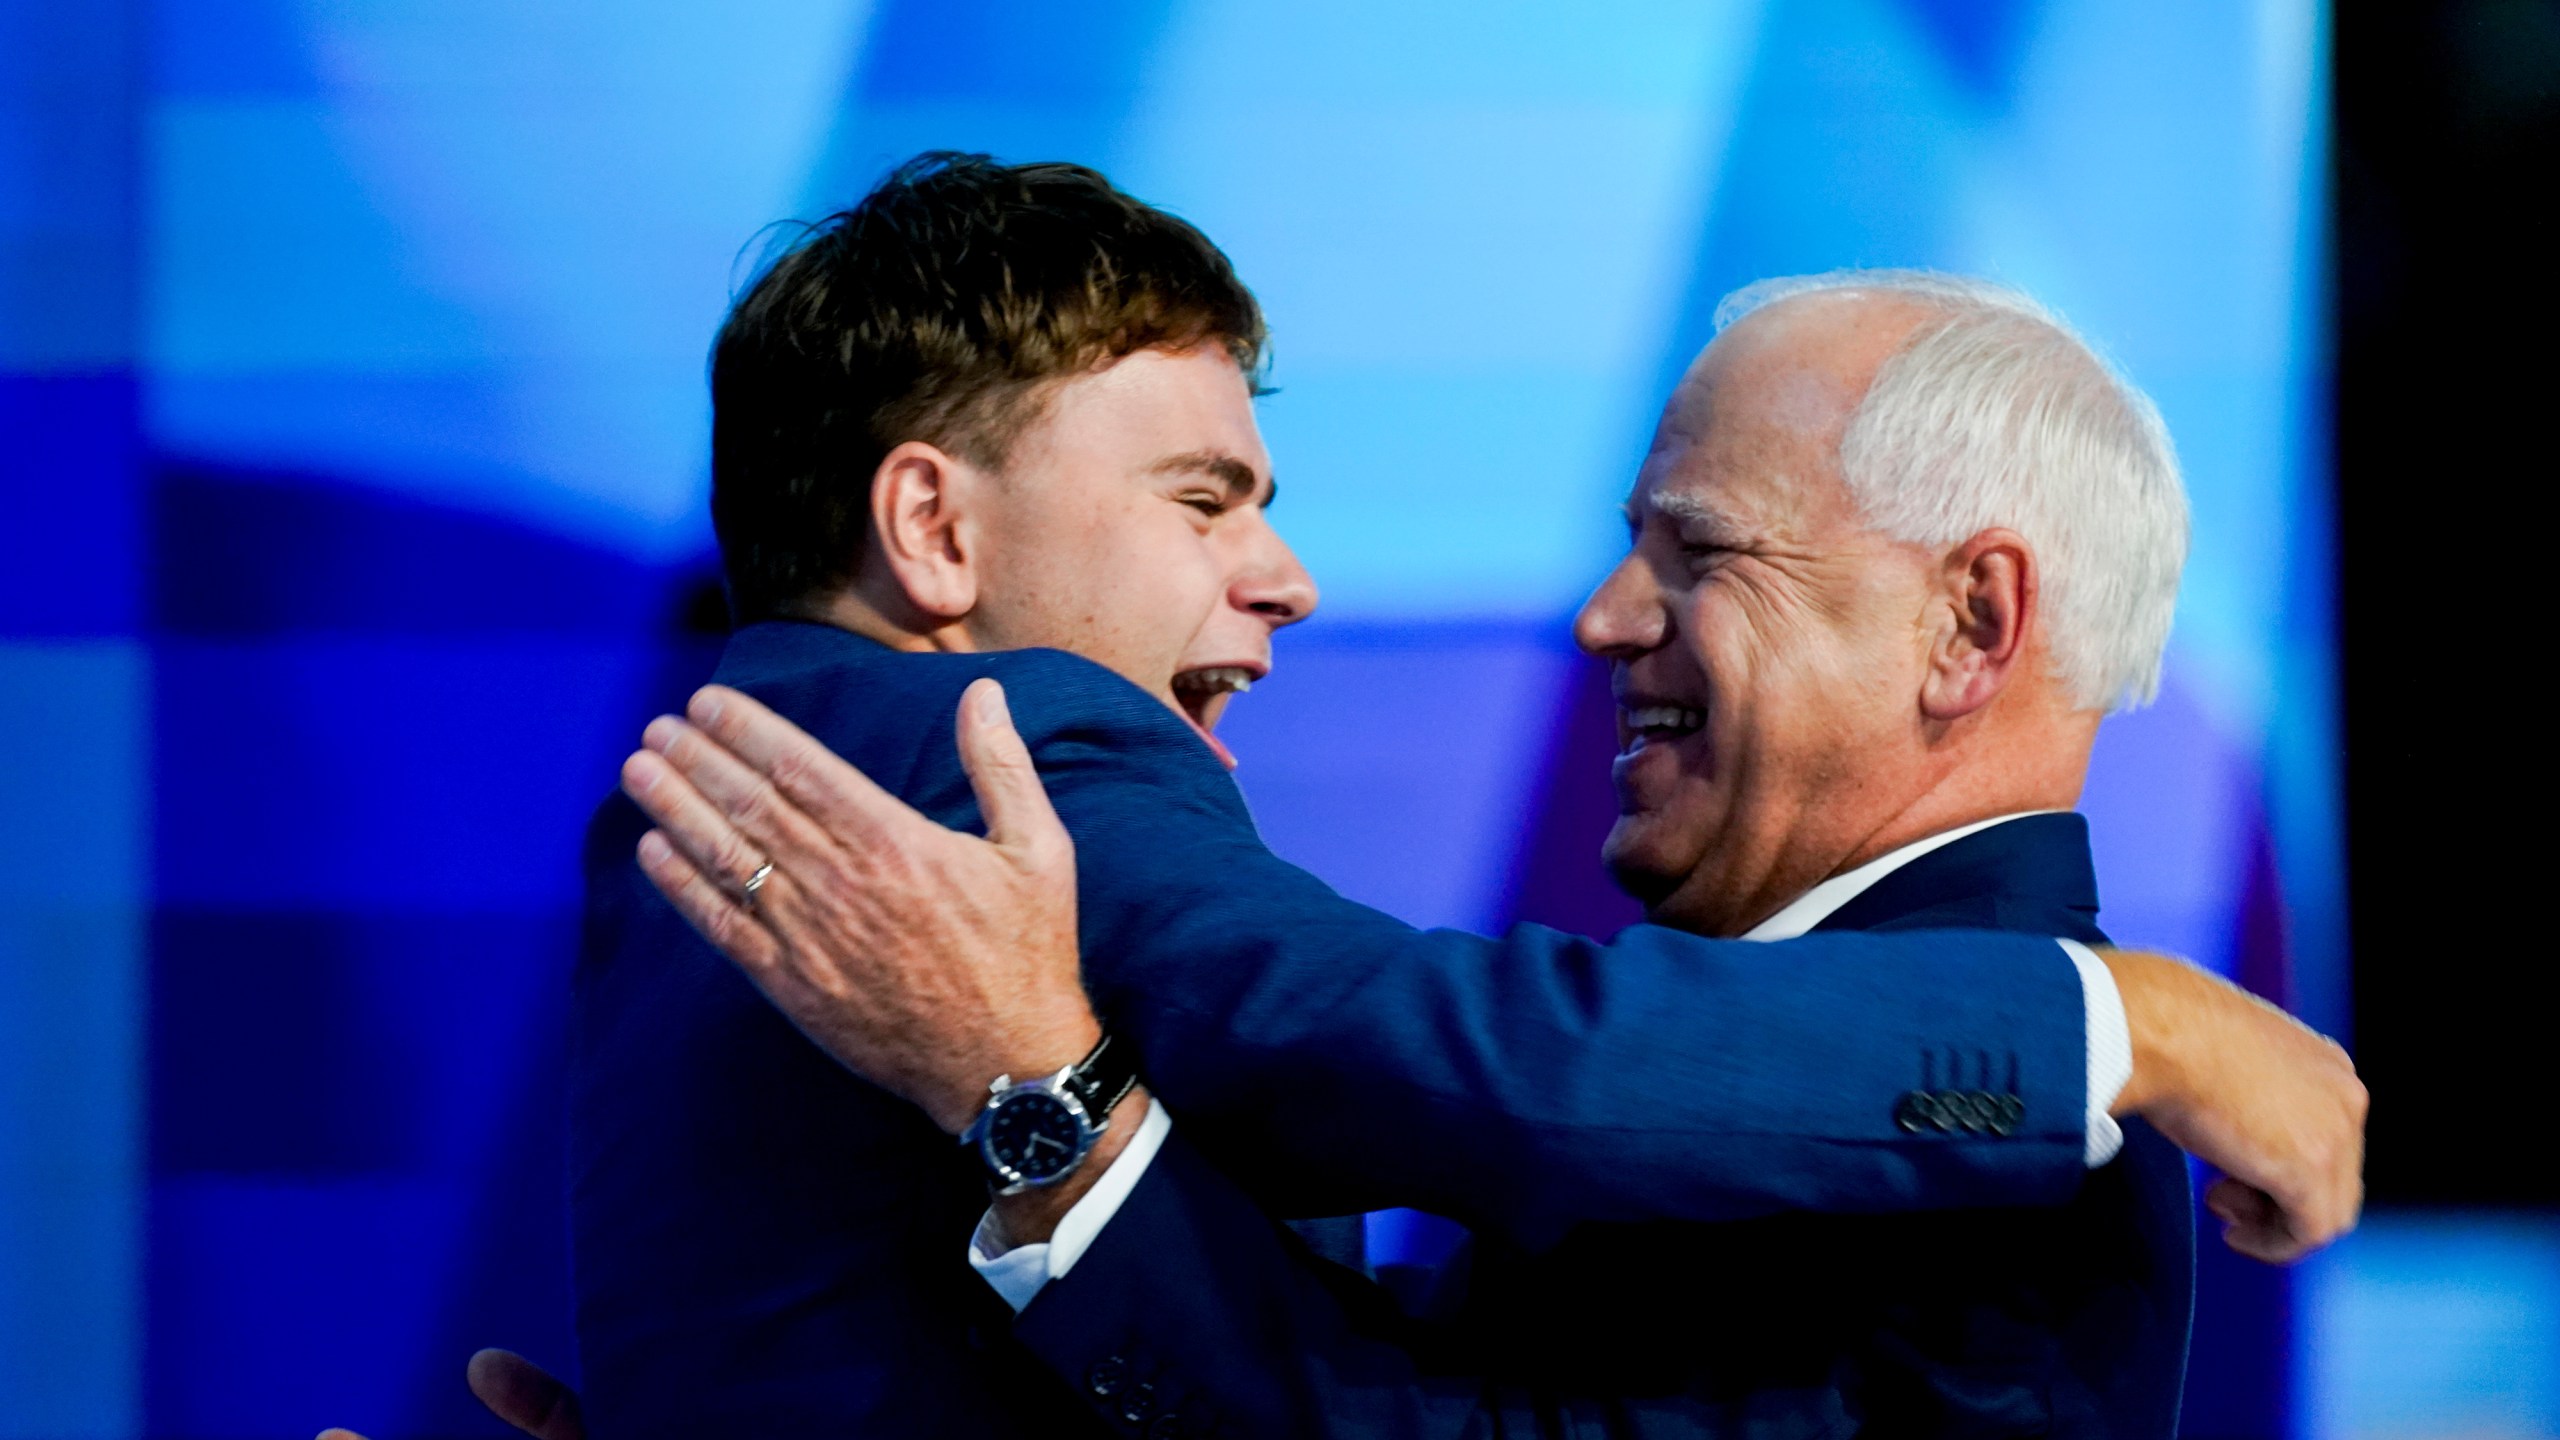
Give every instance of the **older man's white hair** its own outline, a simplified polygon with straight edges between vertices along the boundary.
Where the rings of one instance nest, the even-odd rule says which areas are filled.
[[[1863,513],[1884,533],[1909,543],[1946,548],[1994,526],[2018,532],[2035,550],[2053,663],[2078,706],[2111,711],[2146,703],[2155,696],[2188,540],[2188,511],[2174,448],[2156,406],[2053,313],[2018,291],[1987,282],[1920,271],[1854,270],[1758,282],[1727,295],[1715,314],[1718,331],[1758,309],[1811,293],[1858,293],[1914,302],[1935,311],[1881,367],[1845,430],[1840,456],[1844,476]]]

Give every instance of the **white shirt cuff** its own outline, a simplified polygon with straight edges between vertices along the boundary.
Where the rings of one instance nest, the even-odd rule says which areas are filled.
[[[2123,1146],[2122,1128],[2108,1112],[2133,1075],[2129,1027],[2119,989],[2105,963],[2087,946],[2067,938],[2058,941],[2075,965],[2083,990],[2085,1047],[2087,1058],[2087,1120],[2084,1162],[2092,1170],[2110,1162]]]
[[[1019,1314],[1050,1281],[1067,1274],[1138,1185],[1170,1130],[1170,1115],[1150,1097],[1145,1115],[1128,1144],[1092,1186],[1058,1222],[1049,1240],[1006,1249],[999,1237],[992,1206],[982,1218],[969,1246],[970,1265]]]

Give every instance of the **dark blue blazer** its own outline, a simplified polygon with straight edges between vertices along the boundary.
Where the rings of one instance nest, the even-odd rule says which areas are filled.
[[[2064,1206],[1885,1215],[1787,1215],[1717,1224],[1586,1225],[1545,1251],[1491,1238],[1464,1255],[1435,1312],[1415,1320],[1351,1272],[1315,1259],[1188,1146],[1179,1120],[1165,1151],[1083,1259],[1025,1310],[1018,1334],[1109,1419],[1230,1434],[1597,1436],[2081,1436],[2171,1440],[2177,1419],[2192,1301],[2193,1212],[2185,1157],[2146,1124],[2128,1123],[2125,1148]],[[1905,865],[1824,921],[1823,933],[1986,927],[2102,943],[2084,820],[2073,814],[2014,819]],[[1955,1048],[1922,1058],[1927,1093],[2002,1093],[2008,1059],[1997,1050]]]
[[[1263,1214],[1338,1215],[1397,1204],[1432,1209],[1521,1247],[1546,1247],[1581,1223],[2065,1202],[2080,1186],[2084,1073],[2080,991],[2048,941],[2001,934],[1823,935],[1771,947],[1635,926],[1608,944],[1525,926],[1500,939],[1414,929],[1343,899],[1265,849],[1229,776],[1182,721],[1146,694],[1090,662],[1049,650],[966,656],[901,654],[829,627],[773,622],[734,635],[715,677],[759,696],[929,816],[973,828],[978,818],[950,736],[959,692],[978,675],[996,675],[1078,850],[1087,983],[1106,1022],[1139,1045],[1148,1082],[1180,1118],[1181,1160],[1232,1185],[1271,1241]],[[644,820],[615,797],[589,833],[587,924],[574,992],[571,1197],[582,1371],[598,1436],[1071,1434],[1091,1408],[1011,1335],[1010,1316],[964,1261],[985,1188],[960,1148],[911,1108],[853,1077],[808,1043],[652,891],[631,858]],[[2021,1122],[2005,1137],[1912,1137],[1893,1121],[1926,1056],[1981,1052],[2015,1067]]]

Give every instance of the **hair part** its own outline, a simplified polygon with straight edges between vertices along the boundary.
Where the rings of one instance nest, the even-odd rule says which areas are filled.
[[[2156,696],[2188,542],[2189,512],[2174,446],[2156,406],[2059,317],[2021,292],[1989,282],[1917,270],[1844,270],[1758,282],[1725,296],[1714,316],[1717,331],[1767,306],[1811,294],[1868,294],[1917,303],[1933,313],[1884,361],[1846,426],[1840,448],[1841,471],[1860,510],[1881,532],[1908,543],[1947,548],[1995,526],[2019,532],[2038,556],[2052,666],[2077,707],[2111,712],[2146,704]]]
[[[902,163],[855,206],[809,226],[764,267],[726,318],[713,348],[712,512],[734,617],[743,622],[801,612],[813,598],[851,582],[869,535],[871,480],[891,449],[913,440],[935,445],[980,466],[999,471],[1058,383],[1143,350],[1223,346],[1251,385],[1258,384],[1267,336],[1261,310],[1226,258],[1195,226],[1122,193],[1096,170],[1063,163],[1004,165],[985,155],[935,151]]]

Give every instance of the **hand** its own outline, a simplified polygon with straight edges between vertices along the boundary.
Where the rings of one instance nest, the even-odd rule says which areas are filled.
[[[981,678],[963,694],[957,721],[958,748],[988,827],[985,839],[948,829],[922,816],[755,700],[722,686],[696,692],[685,720],[661,717],[623,768],[624,789],[659,826],[639,842],[639,864],[658,889],[811,1039],[854,1071],[914,1102],[955,1135],[975,1117],[995,1076],[1050,1073],[1083,1057],[1101,1034],[1079,977],[1073,844],[1049,803],[996,681]],[[767,862],[773,867],[749,900],[744,885]]]
[[[517,1354],[499,1349],[484,1349],[472,1355],[465,1374],[472,1392],[496,1418],[535,1440],[586,1440],[580,1404],[575,1392],[533,1362]],[[335,1428],[321,1432],[317,1440],[365,1440],[354,1432]]]
[[[2225,1173],[2207,1191],[2207,1206],[2225,1222],[2224,1241],[2241,1254],[2279,1265],[2299,1260],[2354,1228],[2360,1209],[2367,1094],[2344,1050],[2276,1008],[2180,960],[2138,952],[2102,952],[2123,996],[2134,1053],[2134,1076],[2114,1107],[2117,1114],[2138,1113],[2186,1150]]]

